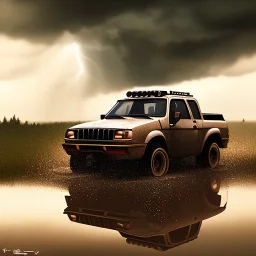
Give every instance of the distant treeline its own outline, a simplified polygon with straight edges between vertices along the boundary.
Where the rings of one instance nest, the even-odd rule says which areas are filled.
[[[4,117],[2,122],[0,119],[0,125],[30,125],[37,126],[35,125],[39,126],[41,124],[37,123],[33,122],[34,123],[28,123],[28,121],[22,122],[21,122],[19,118],[16,118],[15,114],[13,117],[8,120],[6,117]]]

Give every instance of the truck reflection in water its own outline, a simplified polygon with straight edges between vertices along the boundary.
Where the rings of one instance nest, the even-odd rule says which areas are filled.
[[[71,221],[83,224],[116,230],[125,238],[127,243],[151,248],[162,251],[175,247],[195,239],[198,237],[203,220],[210,218],[222,212],[226,209],[227,201],[227,188],[223,185],[224,181],[214,172],[190,174],[178,178],[176,177],[170,181],[163,180],[153,184],[150,189],[148,184],[136,184],[136,187],[128,190],[121,187],[118,189],[110,183],[107,187],[90,188],[87,184],[86,178],[80,177],[71,181],[69,188],[70,196],[66,196],[67,207],[64,211],[68,216]]]

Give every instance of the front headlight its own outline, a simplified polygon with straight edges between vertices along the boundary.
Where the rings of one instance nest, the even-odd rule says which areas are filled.
[[[130,130],[119,130],[115,131],[114,139],[118,140],[121,139],[132,139],[132,131]]]
[[[75,134],[74,131],[70,130],[69,129],[66,133],[66,136],[65,137],[70,139],[74,139],[75,138]]]

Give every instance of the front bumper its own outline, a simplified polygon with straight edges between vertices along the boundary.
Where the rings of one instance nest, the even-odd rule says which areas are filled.
[[[67,154],[72,155],[72,154],[93,153],[98,153],[107,155],[115,159],[139,159],[143,157],[146,147],[147,144],[109,144],[105,143],[101,144],[93,143],[72,143],[66,142],[62,144],[62,145]]]

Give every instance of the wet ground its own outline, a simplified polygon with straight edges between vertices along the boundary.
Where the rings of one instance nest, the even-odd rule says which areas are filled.
[[[254,172],[245,173],[241,176],[237,171],[227,170],[226,166],[222,166],[216,171],[186,167],[162,178],[156,179],[140,177],[121,178],[115,175],[73,175],[67,170],[55,169],[51,175],[34,180],[2,183],[0,189],[0,222],[1,230],[0,248],[40,251],[40,255],[150,255],[162,253],[176,255],[255,255],[256,251],[255,239],[256,235],[256,181]]]

